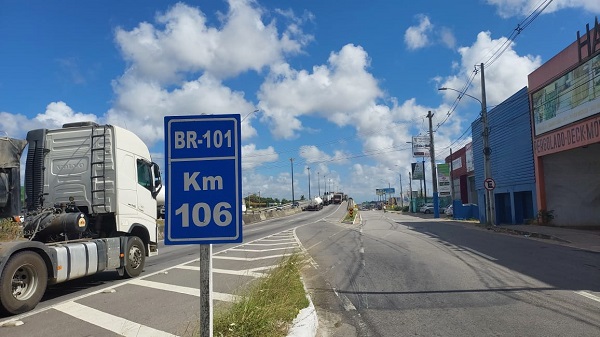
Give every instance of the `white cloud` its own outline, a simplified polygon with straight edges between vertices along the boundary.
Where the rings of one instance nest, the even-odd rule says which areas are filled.
[[[418,15],[419,23],[418,25],[409,27],[405,32],[404,36],[404,40],[409,50],[414,50],[419,49],[425,47],[430,43],[428,35],[433,29],[433,23],[432,25],[428,16],[422,15]]]
[[[271,126],[271,132],[277,138],[285,138],[290,139],[295,137],[295,132],[302,130],[302,124],[298,118],[302,115],[316,115],[327,119],[341,126],[348,124],[350,120],[348,116],[360,112],[371,104],[374,100],[382,95],[376,80],[366,69],[369,64],[368,56],[362,47],[349,44],[345,46],[337,53],[331,53],[327,65],[314,66],[311,73],[305,70],[293,71],[288,64],[281,64],[274,67],[258,93],[260,101],[259,106],[264,113],[264,118]]]
[[[265,25],[261,20],[263,12],[253,0],[229,0],[229,11],[220,16],[221,26],[217,27],[209,26],[205,15],[199,9],[180,3],[157,15],[155,24],[144,22],[129,31],[119,27],[115,33],[115,39],[124,56],[130,63],[124,75],[112,83],[116,96],[115,103],[107,114],[107,120],[112,123],[136,128],[136,132],[150,145],[163,139],[163,116],[168,115],[221,114],[233,113],[248,116],[242,124],[242,140],[258,135],[251,122],[257,118],[257,114],[247,115],[257,107],[246,99],[244,92],[236,91],[224,85],[221,80],[249,71],[260,72],[264,67],[281,62],[285,56],[301,52],[301,48],[313,38],[303,33],[300,26],[304,22],[312,19],[311,13],[306,13],[300,18],[290,11],[275,11],[287,25],[281,23],[282,33],[278,32],[275,20]]]
[[[62,128],[63,124],[84,121],[98,122],[98,117],[93,114],[88,114],[76,112],[64,102],[60,101],[48,104],[44,113],[37,114],[33,119],[28,119],[25,115],[13,114],[6,112],[0,112],[0,130],[6,132],[10,137],[24,139],[26,135],[27,131],[40,128],[45,128],[49,129]]]
[[[527,85],[527,76],[542,64],[540,56],[526,55],[521,56],[514,50],[515,42],[510,42],[505,52],[489,67],[485,67],[486,95],[488,106],[496,105]],[[507,40],[505,37],[493,40],[488,32],[481,32],[477,35],[477,39],[472,46],[458,48],[461,59],[458,75],[447,77],[439,87],[448,87],[456,89],[461,89],[471,75],[475,66],[488,59],[494,50],[495,50]],[[468,93],[473,96],[481,98],[481,78],[479,74],[475,77]],[[449,101],[453,101],[458,93],[450,91],[443,91],[444,95]]]
[[[439,35],[440,33],[440,39],[443,45],[445,45],[447,48],[454,49],[456,45],[456,38],[453,33],[450,29],[446,27],[442,27],[440,30]]]
[[[243,146],[242,147],[242,169],[252,169],[257,167],[265,163],[278,161],[279,156],[271,145],[265,149],[256,149],[256,144],[248,144]]]
[[[222,27],[208,26],[206,15],[198,9],[182,3],[176,4],[167,11],[156,16],[156,25],[146,22],[141,23],[135,28],[129,31],[122,28],[117,28],[115,38],[125,58],[131,62],[131,70],[136,76],[167,83],[177,80],[181,73],[206,72],[217,78],[231,77],[248,70],[261,71],[264,67],[283,59],[284,55],[298,53],[306,43],[312,40],[311,36],[305,35],[297,25],[303,21],[288,12],[281,18],[293,21],[279,34],[275,21],[265,25],[261,19],[262,11],[253,0],[229,0],[229,12],[221,16]]]
[[[146,81],[127,73],[113,84],[117,97],[115,103],[107,114],[107,122],[130,127],[135,126],[135,132],[150,145],[163,139],[164,133],[163,119],[165,115],[231,114],[232,113],[241,114],[242,117],[249,115],[242,124],[242,139],[247,139],[256,135],[256,131],[249,123],[256,118],[255,114],[247,115],[255,109],[254,105],[244,98],[244,93],[235,91],[225,86],[218,80],[207,75],[201,77],[194,81],[186,82],[179,88],[169,91],[161,87],[155,82]]]
[[[505,18],[515,16],[527,16],[535,10],[541,3],[539,0],[487,0],[487,3],[497,7],[498,14]],[[545,9],[543,13],[548,14],[566,8],[581,8],[593,13],[600,13],[600,2],[597,0],[555,0]]]
[[[31,123],[26,116],[19,114],[12,114],[8,112],[0,112],[0,136],[7,136],[13,138],[21,139],[25,139],[26,132],[31,129],[30,127]]]

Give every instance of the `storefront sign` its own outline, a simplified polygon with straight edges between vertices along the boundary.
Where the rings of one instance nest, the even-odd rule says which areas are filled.
[[[596,16],[595,21],[595,25],[590,32],[589,25],[590,24],[586,24],[586,33],[585,35],[586,39],[582,41],[579,30],[577,31],[578,53],[579,62],[581,63],[584,58],[581,53],[582,49],[587,51],[587,56],[593,55],[596,52],[600,50],[600,25]]]
[[[537,91],[532,96],[532,101],[534,126],[535,136],[540,135],[594,115],[600,112],[600,82],[597,75],[600,74],[600,53],[576,68],[568,72],[556,80]]]
[[[540,137],[535,138],[533,146],[536,157],[565,150],[600,142],[600,116],[596,117],[576,124],[568,128],[565,128]]]

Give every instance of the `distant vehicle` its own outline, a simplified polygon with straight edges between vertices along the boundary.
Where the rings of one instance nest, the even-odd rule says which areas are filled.
[[[312,200],[311,200],[307,206],[303,208],[303,210],[308,211],[317,211],[322,209],[323,207],[323,202],[321,198],[320,197],[316,197]]]
[[[293,202],[292,207],[299,207],[299,203],[296,201],[297,202]]]
[[[333,204],[341,204],[343,197],[343,193],[335,193],[333,196]]]
[[[423,205],[422,205],[419,210],[420,213],[428,214],[432,214],[434,212],[434,208],[433,203],[427,203]],[[440,213],[444,213],[445,212],[445,208],[441,207],[439,207],[439,211]]]

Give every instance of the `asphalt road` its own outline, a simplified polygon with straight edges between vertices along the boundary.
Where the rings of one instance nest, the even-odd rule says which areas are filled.
[[[49,287],[41,303],[32,311],[15,317],[0,317],[0,337],[67,336],[80,337],[103,336],[182,336],[191,335],[199,316],[199,246],[168,246],[160,245],[159,255],[148,259],[144,272],[140,277],[128,280],[119,279],[116,272],[107,272]],[[241,290],[278,263],[281,257],[302,249],[294,235],[294,228],[318,222],[327,216],[337,217],[339,206],[329,206],[318,212],[303,212],[295,215],[243,226],[243,243],[238,245],[213,245],[213,296],[215,307],[232,302]]]
[[[314,267],[306,271],[305,280],[317,309],[320,320],[320,336],[600,336],[600,254],[561,246],[548,242],[492,232],[472,225],[443,220],[439,221],[379,211],[362,211],[362,222],[353,225],[330,221],[323,221],[297,228],[296,234],[312,258]]]

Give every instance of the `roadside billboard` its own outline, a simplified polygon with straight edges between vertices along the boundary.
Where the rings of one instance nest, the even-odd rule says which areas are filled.
[[[412,146],[413,156],[416,157],[429,157],[430,155],[430,137],[428,136],[413,136]]]
[[[438,190],[439,196],[443,197],[444,196],[450,196],[451,192],[450,168],[449,164],[438,164],[437,166]]]
[[[422,161],[417,163],[411,163],[412,173],[412,180],[423,180],[424,178],[424,174]]]

